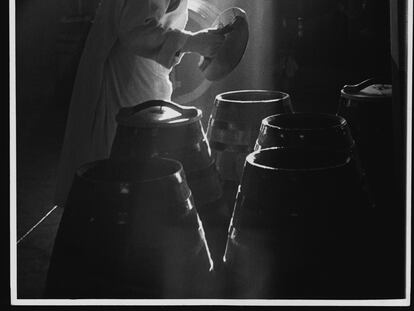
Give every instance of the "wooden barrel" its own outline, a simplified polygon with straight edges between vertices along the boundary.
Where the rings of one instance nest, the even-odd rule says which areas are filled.
[[[275,91],[257,90],[246,90],[223,93],[217,96],[214,105],[212,114],[209,121],[207,134],[218,171],[223,180],[235,181],[237,184],[241,178],[245,157],[253,150],[255,142],[259,133],[261,122],[265,117],[279,113],[283,113],[292,112],[292,109],[289,95],[285,93]]]
[[[368,181],[373,191],[375,199],[377,205],[385,201],[391,203],[389,195],[389,180],[393,179],[393,147],[392,90],[392,86],[388,84],[378,84],[375,79],[369,79],[357,85],[346,85],[341,91],[341,100],[337,114],[345,118],[348,122],[353,136],[356,142],[360,156],[362,165],[366,173]]]
[[[366,179],[371,191],[375,207],[375,215],[378,222],[377,237],[378,258],[373,264],[380,268],[384,266],[391,267],[382,273],[388,282],[384,283],[379,297],[402,297],[404,291],[405,239],[406,206],[402,193],[403,178],[398,172],[398,164],[399,158],[397,154],[405,152],[396,148],[398,143],[395,139],[404,137],[402,132],[396,132],[396,122],[404,122],[400,120],[393,118],[395,106],[400,103],[393,102],[392,85],[386,83],[387,79],[373,78],[364,81],[356,85],[345,85],[341,91],[341,98],[337,114],[343,117],[348,121],[360,155],[361,163],[366,175]]]
[[[364,296],[370,289],[366,282],[374,276],[369,269],[370,263],[369,222],[370,208],[359,182],[358,175],[354,164],[348,153],[325,150],[312,150],[289,148],[271,148],[252,153],[247,157],[242,181],[240,186],[229,230],[224,260],[227,274],[230,281],[227,291],[228,298],[272,299],[315,298],[351,298]]]
[[[156,158],[142,162],[131,160],[102,160],[85,165],[79,169],[75,178],[56,238],[48,274],[46,294],[46,298],[100,298],[104,299],[117,298],[202,298],[208,296],[213,265],[204,233],[203,227],[193,203],[193,199],[180,162],[167,159]]]
[[[280,114],[268,117],[263,120],[258,138],[255,147],[255,151],[272,147],[289,147],[309,149],[319,149],[341,151],[349,154],[352,158],[358,170],[361,181],[365,190],[370,196],[370,203],[374,204],[372,197],[354,140],[352,136],[350,128],[346,120],[340,116],[322,113],[292,113],[290,114]]]
[[[171,102],[152,100],[138,105],[134,107],[121,109],[117,116],[118,126],[111,153],[111,158],[119,159],[124,158],[146,159],[156,156],[174,159],[182,163],[197,207],[201,209],[205,204],[221,198],[221,188],[219,177],[214,165],[214,160],[211,155],[210,147],[201,122],[202,114],[201,110],[191,107],[185,107]]]

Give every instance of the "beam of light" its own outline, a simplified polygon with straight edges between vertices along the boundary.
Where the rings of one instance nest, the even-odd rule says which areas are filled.
[[[206,79],[204,80],[203,80],[199,86],[190,92],[174,98],[174,102],[175,101],[183,105],[190,103],[196,100],[202,96],[209,89],[212,84],[212,82]]]

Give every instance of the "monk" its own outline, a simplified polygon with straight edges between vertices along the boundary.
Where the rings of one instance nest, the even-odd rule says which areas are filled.
[[[120,108],[133,106],[151,100],[171,100],[173,89],[169,76],[172,68],[178,64],[185,53],[195,53],[208,58],[214,58],[225,39],[224,35],[220,30],[208,29],[193,33],[184,30],[188,19],[188,0],[101,0],[96,17],[86,42],[83,54],[80,61],[72,95],[59,167],[55,197],[55,203],[60,206],[64,206],[76,171],[83,164],[97,160],[108,158],[116,131],[116,115]]]

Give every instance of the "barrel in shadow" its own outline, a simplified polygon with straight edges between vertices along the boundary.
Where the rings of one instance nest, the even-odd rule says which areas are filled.
[[[250,154],[246,160],[242,182],[239,188],[231,222],[224,259],[228,283],[226,293],[229,298],[272,299],[297,298],[328,298],[332,299],[369,297],[372,293],[371,283],[375,275],[371,269],[371,253],[370,218],[371,208],[364,196],[355,164],[348,153],[325,150],[317,150],[286,148],[269,148]]]
[[[379,267],[384,266],[390,267],[383,272],[384,278],[389,281],[384,283],[381,297],[392,297],[396,298],[405,296],[405,278],[406,274],[405,267],[406,205],[404,195],[404,172],[399,171],[400,154],[404,154],[405,150],[398,150],[398,139],[403,140],[403,133],[397,131],[398,127],[395,122],[403,122],[403,120],[397,120],[394,115],[394,110],[398,111],[399,102],[393,102],[392,85],[386,83],[387,79],[372,78],[355,85],[345,85],[341,91],[341,98],[337,114],[343,117],[348,121],[360,155],[361,163],[366,175],[376,209],[375,215],[379,223],[379,227],[377,231],[379,252],[381,254],[375,264]]]
[[[359,173],[360,178],[365,191],[370,199],[370,203],[374,204],[371,191],[369,188],[356,145],[347,122],[343,117],[336,115],[321,113],[291,113],[289,114],[281,114],[270,116],[264,119],[262,123],[255,147],[255,152],[264,148],[279,147],[290,147],[308,149],[319,149],[336,151],[340,151],[349,154],[354,162]]]
[[[202,225],[192,199],[181,164],[176,161],[158,158],[142,162],[127,160],[103,160],[85,165],[78,170],[70,194],[58,231],[49,268],[45,298],[99,298],[103,299],[118,298],[202,298],[208,296],[212,288],[210,281],[213,265]]]
[[[366,173],[368,181],[374,193],[375,199],[377,204],[381,204],[381,201],[390,200],[389,193],[389,182],[394,178],[393,173],[393,144],[392,91],[392,86],[385,84],[374,84],[375,79],[369,79],[358,85],[346,85],[341,91],[341,100],[338,110],[338,115],[344,117],[348,122],[357,145],[361,159],[362,165]]]

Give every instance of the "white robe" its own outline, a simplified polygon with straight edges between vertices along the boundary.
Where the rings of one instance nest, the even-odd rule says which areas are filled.
[[[182,0],[178,8],[171,12],[167,12],[171,0],[103,0],[98,9],[94,23],[91,29],[80,61],[72,95],[59,167],[55,196],[55,204],[64,205],[77,169],[83,164],[108,157],[116,131],[115,117],[120,108],[133,106],[151,99],[170,100],[173,91],[169,76],[172,67],[179,63],[182,55],[181,50],[189,35],[184,30],[188,17],[187,0]]]

